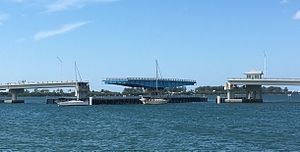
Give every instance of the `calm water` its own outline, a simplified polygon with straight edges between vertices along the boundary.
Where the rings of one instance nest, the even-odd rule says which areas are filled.
[[[0,104],[0,151],[92,151],[121,150],[172,151],[194,151],[198,150],[217,151],[300,151],[300,97],[293,97],[289,99],[285,96],[268,96],[265,103],[259,104],[227,104],[217,105],[212,102],[206,103],[172,104],[156,106],[130,105],[106,105],[83,107],[58,107],[55,105],[46,105],[43,98],[37,98],[27,99],[27,104]]]

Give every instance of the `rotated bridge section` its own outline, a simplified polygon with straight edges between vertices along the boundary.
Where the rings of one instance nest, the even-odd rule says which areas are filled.
[[[139,87],[147,89],[155,89],[156,87],[161,89],[166,88],[173,88],[185,86],[190,85],[194,85],[196,84],[196,80],[182,79],[162,78],[157,79],[155,78],[145,78],[139,77],[141,78],[135,77],[129,77],[127,78],[107,78],[104,80],[103,80],[105,84],[119,85],[123,86],[132,87]]]

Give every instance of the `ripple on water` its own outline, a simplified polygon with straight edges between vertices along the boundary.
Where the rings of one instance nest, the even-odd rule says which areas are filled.
[[[58,107],[54,105],[36,104],[10,105],[4,104],[0,105],[0,129],[0,151],[10,150],[15,151],[73,151],[114,150],[127,150],[190,151],[203,150],[214,151],[218,150],[229,151],[268,151],[279,150],[294,151],[300,149],[300,136],[299,132],[300,120],[299,114],[300,110],[300,103],[281,103],[218,105],[210,103],[171,104],[155,106],[133,105],[111,106],[106,105],[86,107]]]

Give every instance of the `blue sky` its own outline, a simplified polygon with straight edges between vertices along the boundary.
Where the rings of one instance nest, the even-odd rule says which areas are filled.
[[[263,70],[264,50],[268,57],[268,77],[300,77],[300,0],[220,0],[216,1],[208,0],[0,0],[0,39],[1,83],[24,80],[31,81],[64,80],[74,79],[74,64],[76,60],[83,79],[90,81],[92,89],[118,89],[122,88],[103,85],[102,80],[107,77],[115,77],[140,76],[151,77],[155,76],[155,59],[159,59],[159,64],[164,77],[184,78],[197,80],[198,85],[223,85],[228,77],[241,77],[243,72],[254,69]],[[60,63],[57,57],[62,60],[62,73],[60,69]]]

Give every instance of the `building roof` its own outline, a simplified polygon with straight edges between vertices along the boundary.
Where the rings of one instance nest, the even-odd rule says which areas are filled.
[[[246,72],[243,74],[248,75],[263,75],[264,74],[263,71],[259,71],[251,70],[253,71]]]

